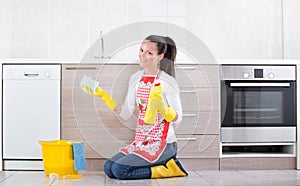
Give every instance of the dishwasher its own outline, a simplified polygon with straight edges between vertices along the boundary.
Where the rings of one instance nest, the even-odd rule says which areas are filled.
[[[61,65],[59,64],[46,65],[42,64],[21,64],[17,65],[7,64],[3,64],[3,84],[2,91],[3,107],[2,111],[3,125],[3,142],[2,152],[3,166],[3,170],[43,170],[42,152],[39,141],[44,141],[60,139],[60,131],[61,111],[60,107],[61,87]]]

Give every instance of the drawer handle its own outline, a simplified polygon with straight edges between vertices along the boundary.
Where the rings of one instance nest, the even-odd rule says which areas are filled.
[[[177,138],[178,141],[196,141],[198,139],[196,138]]]
[[[175,67],[175,69],[184,70],[196,70],[198,68],[194,67]]]
[[[94,67],[66,67],[65,70],[95,70],[98,68]]]
[[[196,117],[198,115],[194,114],[182,114],[183,117]]]
[[[35,72],[37,73],[24,73],[24,76],[29,77],[35,77],[39,76],[39,73]]]
[[[180,93],[198,93],[195,91],[180,91]]]

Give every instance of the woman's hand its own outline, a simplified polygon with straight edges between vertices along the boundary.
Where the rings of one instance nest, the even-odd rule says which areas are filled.
[[[96,90],[94,92],[89,86],[85,85],[81,85],[81,88],[88,94],[92,96],[96,96],[101,98],[111,110],[114,110],[118,104],[117,101],[116,101],[106,92],[98,86],[94,89]]]
[[[164,102],[161,96],[160,98],[158,98],[151,100],[151,106],[156,108],[162,115],[165,120],[169,122],[174,120],[175,119],[177,115],[176,111],[164,104]]]
[[[153,124],[155,123],[156,115],[157,111],[161,111],[160,112],[165,120],[169,122],[174,120],[177,118],[177,114],[176,111],[164,104],[164,102],[162,96],[162,88],[160,84],[151,88],[149,97],[148,102],[146,113],[144,120],[146,123]]]

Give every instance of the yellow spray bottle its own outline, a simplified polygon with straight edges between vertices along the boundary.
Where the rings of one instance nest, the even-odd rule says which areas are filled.
[[[148,101],[146,112],[144,119],[144,122],[147,124],[155,124],[158,110],[154,105],[153,103],[152,105],[153,100],[157,99],[162,97],[162,86],[158,82],[156,85],[151,88],[149,96]]]

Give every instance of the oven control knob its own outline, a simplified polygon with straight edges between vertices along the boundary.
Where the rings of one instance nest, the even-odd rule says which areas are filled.
[[[249,73],[245,72],[243,73],[243,77],[247,79],[249,77]]]
[[[46,78],[50,78],[51,75],[50,71],[46,71],[45,70],[44,75]]]
[[[274,72],[273,74],[272,72],[268,74],[268,77],[271,79],[273,79],[275,75],[274,76]]]

